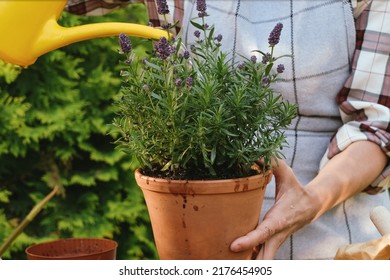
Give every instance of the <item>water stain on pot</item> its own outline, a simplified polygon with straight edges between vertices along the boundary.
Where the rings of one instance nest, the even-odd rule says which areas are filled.
[[[235,185],[234,190],[234,192],[239,192],[241,187],[241,184],[237,182]],[[243,187],[242,191],[244,192],[249,190],[249,184],[247,183],[246,182],[243,186]]]
[[[186,195],[182,195],[183,201],[182,208],[185,209],[186,208],[187,200],[187,196]]]

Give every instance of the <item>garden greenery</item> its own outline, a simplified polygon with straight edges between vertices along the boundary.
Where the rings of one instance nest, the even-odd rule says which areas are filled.
[[[62,186],[63,195],[54,197],[30,224],[24,230],[1,257],[3,259],[26,259],[25,249],[28,245],[45,241],[71,237],[101,237],[113,239],[118,242],[117,259],[157,259],[157,255],[150,226],[149,218],[142,194],[134,180],[133,171],[136,166],[131,161],[131,157],[115,149],[115,134],[109,135],[109,127],[116,109],[112,104],[117,97],[120,85],[120,78],[113,74],[118,61],[116,36],[79,42],[41,56],[34,64],[25,69],[0,62],[0,244],[3,244],[32,208],[56,186]],[[143,24],[147,23],[146,7],[141,4],[132,4],[104,16],[84,17],[63,13],[60,20],[61,25],[70,26],[99,22],[127,21]],[[151,47],[148,40],[135,38],[136,50],[142,53]]]

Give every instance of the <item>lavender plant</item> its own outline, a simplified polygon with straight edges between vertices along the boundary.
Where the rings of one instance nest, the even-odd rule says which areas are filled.
[[[215,28],[206,24],[207,13],[205,1],[197,0],[198,18],[190,22],[195,28],[196,43],[188,50],[182,47],[180,36],[176,38],[170,35],[155,42],[153,51],[148,57],[137,58],[132,50],[129,38],[123,34],[119,35],[120,51],[124,56],[122,73],[123,81],[121,97],[117,102],[118,115],[113,122],[114,127],[119,131],[121,136],[116,143],[119,147],[135,156],[142,168],[142,173],[150,176],[177,179],[217,179],[248,176],[254,173],[252,166],[255,161],[262,160],[264,168],[269,167],[272,159],[277,159],[283,157],[282,150],[286,143],[283,129],[289,125],[296,114],[295,105],[281,99],[271,86],[285,69],[281,63],[273,69],[277,59],[273,55],[274,48],[278,44],[283,25],[278,23],[269,35],[270,52],[255,51],[261,53],[263,60],[258,62],[255,56],[233,58],[230,54],[221,50],[222,35],[214,35]],[[165,0],[157,1],[159,13],[165,16],[170,12]],[[167,22],[164,26],[168,29],[175,26]]]

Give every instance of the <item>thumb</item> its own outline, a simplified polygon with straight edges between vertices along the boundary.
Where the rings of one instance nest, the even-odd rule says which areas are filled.
[[[288,189],[294,186],[300,185],[299,181],[296,177],[291,167],[287,165],[284,161],[280,160],[274,167],[273,170],[273,174],[275,178],[275,197],[277,201],[283,193]]]
[[[275,177],[275,182],[278,183],[282,183],[289,177],[286,175],[292,173],[292,169],[282,160],[278,160],[273,166],[273,173]]]
[[[255,229],[244,236],[240,237],[233,241],[230,247],[230,249],[234,252],[238,252],[243,251],[254,248],[260,244],[262,244],[270,237],[275,233],[272,226],[267,226],[267,222],[264,222],[260,224]]]

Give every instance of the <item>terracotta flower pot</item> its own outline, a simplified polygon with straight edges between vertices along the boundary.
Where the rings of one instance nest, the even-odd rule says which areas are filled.
[[[96,238],[69,238],[67,239],[63,239],[36,244],[29,247],[25,250],[28,260],[115,260],[116,256],[117,242],[108,239]]]
[[[172,181],[145,176],[136,169],[135,178],[143,192],[149,213],[156,245],[160,259],[251,259],[252,250],[239,253],[232,252],[229,248],[232,241],[238,237],[244,235],[255,228],[259,220],[265,189],[272,176],[272,172],[268,171],[265,175],[257,175],[245,178],[226,180],[203,181],[199,180],[187,181],[183,180],[177,181]]]

